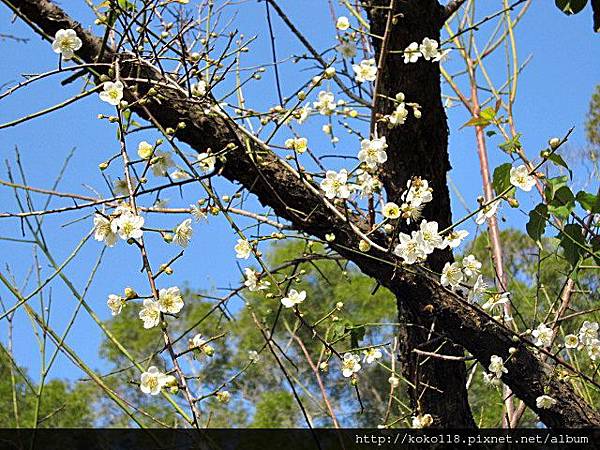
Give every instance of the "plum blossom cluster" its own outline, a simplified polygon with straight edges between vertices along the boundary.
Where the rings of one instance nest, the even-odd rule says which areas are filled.
[[[403,53],[404,59],[404,63],[416,63],[421,57],[427,61],[438,62],[443,60],[449,52],[449,50],[440,51],[439,44],[436,40],[425,37],[421,43],[413,42],[408,46],[406,48]]]
[[[422,115],[420,104],[406,102],[404,93],[400,92],[396,94],[394,100],[395,108],[392,113],[384,116],[380,121],[385,122],[390,129],[404,124],[409,116],[409,108],[412,109],[413,114],[416,119],[420,119]]]
[[[109,216],[97,213],[94,216],[94,239],[100,242],[104,242],[106,246],[112,247],[117,243],[118,237],[126,241],[130,239],[139,240],[143,235],[144,218],[136,214],[126,205],[121,205],[115,209],[114,213]]]
[[[143,306],[138,315],[143,324],[144,329],[150,329],[159,325],[163,314],[169,314],[173,315],[179,313],[184,306],[184,302],[180,291],[178,287],[172,287],[165,289],[160,289],[158,296],[158,300],[154,300],[149,298],[144,299]]]
[[[117,207],[112,214],[108,215],[98,213],[94,214],[93,225],[94,239],[100,242],[104,242],[106,246],[111,247],[115,246],[119,238],[126,241],[134,240],[139,241],[142,237],[144,233],[145,218],[137,214],[127,205],[124,204]],[[185,219],[171,231],[173,233],[164,233],[163,236],[167,242],[171,242],[185,248],[188,246],[193,234],[193,229],[191,225],[192,219]]]
[[[564,343],[566,349],[586,350],[589,357],[592,361],[600,361],[600,346],[599,331],[600,325],[596,322],[593,322],[585,320],[577,334],[570,334],[565,336]]]

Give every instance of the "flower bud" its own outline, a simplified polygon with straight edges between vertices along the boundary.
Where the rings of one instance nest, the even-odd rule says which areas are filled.
[[[555,137],[553,138],[551,138],[548,143],[550,147],[554,150],[559,147],[559,146],[561,142],[559,138]]]

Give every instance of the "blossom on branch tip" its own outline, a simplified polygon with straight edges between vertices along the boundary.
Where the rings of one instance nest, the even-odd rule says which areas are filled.
[[[123,213],[116,219],[112,220],[111,225],[112,231],[118,234],[123,240],[134,239],[140,239],[143,234],[142,228],[144,224],[144,218],[129,211]]]
[[[181,311],[184,305],[184,302],[180,291],[178,287],[171,287],[166,289],[164,288],[159,291],[158,307],[161,312],[165,313],[176,314]]]
[[[113,230],[110,220],[103,216],[99,214],[94,214],[94,239],[100,242],[104,242],[107,247],[112,247],[116,244],[117,240],[117,234]]]
[[[306,291],[299,292],[294,289],[290,289],[287,296],[282,298],[281,301],[282,305],[287,308],[291,308],[303,302],[306,298]]]
[[[357,354],[347,353],[343,355],[342,366],[342,375],[346,378],[352,377],[356,373],[361,369],[360,358]]]
[[[56,32],[52,46],[53,51],[56,53],[62,54],[62,58],[65,60],[73,59],[74,53],[82,47],[82,42],[73,29],[61,29]]]
[[[166,375],[158,370],[155,366],[151,366],[147,371],[141,374],[140,383],[140,388],[143,393],[151,395],[158,395],[165,384],[167,380]]]
[[[512,185],[521,189],[524,191],[529,192],[535,184],[535,178],[529,174],[529,171],[525,165],[521,165],[515,168],[514,167],[510,169],[510,182]]]
[[[173,243],[174,243],[183,247],[187,247],[190,241],[193,234],[193,229],[191,226],[192,219],[186,219],[181,223],[174,229],[173,238]]]
[[[120,80],[115,82],[105,82],[103,85],[103,91],[99,95],[100,99],[114,106],[118,106],[123,98],[123,93],[124,85]]]
[[[236,258],[241,259],[248,259],[252,251],[252,248],[250,244],[247,240],[243,239],[238,239],[236,245],[234,249],[236,253]]]
[[[357,83],[361,83],[366,81],[371,82],[375,81],[377,76],[377,67],[374,59],[370,59],[366,60],[363,60],[358,64],[351,65],[355,73],[355,79]]]
[[[146,330],[157,326],[160,322],[160,311],[158,303],[151,299],[145,299],[143,303],[143,308],[139,312],[139,317],[143,322],[143,326]]]

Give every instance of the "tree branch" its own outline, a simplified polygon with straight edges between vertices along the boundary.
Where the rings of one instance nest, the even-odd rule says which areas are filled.
[[[241,129],[222,112],[207,113],[207,106],[214,106],[214,100],[199,101],[188,98],[184,89],[160,88],[161,101],[151,100],[143,107],[134,105],[133,110],[144,118],[149,119],[148,111],[163,127],[177,128],[177,123],[184,122],[186,127],[176,131],[176,138],[188,144],[198,152],[230,148],[221,173],[229,180],[239,183],[256,195],[262,204],[272,207],[276,214],[288,220],[299,230],[323,238],[332,231],[337,238],[331,245],[340,255],[353,261],[364,272],[388,288],[400,298],[411,299],[411,309],[434,317],[441,330],[454,342],[463,346],[486,367],[494,353],[508,359],[510,347],[518,348],[507,364],[508,371],[502,379],[541,419],[548,427],[600,427],[600,415],[576,395],[570,384],[562,380],[550,365],[542,362],[530,349],[531,344],[452,292],[441,287],[437,279],[433,279],[424,272],[402,269],[396,257],[378,248],[385,247],[383,236],[373,233],[372,238],[376,245],[367,253],[357,251],[361,232],[368,232],[368,224],[350,216],[347,220],[340,210],[332,211],[332,205],[325,202],[314,184],[304,178],[278,157],[264,144]],[[59,28],[74,28],[83,42],[83,46],[76,54],[87,62],[95,62],[102,46],[102,40],[84,29],[61,9],[48,0],[2,0],[29,24],[47,35],[53,35]],[[159,70],[146,63],[132,60],[125,54],[118,55],[106,48],[101,62],[110,62],[119,59],[122,75],[135,72],[137,77],[152,79],[168,85]],[[546,393],[557,400],[557,405],[547,409],[537,408],[536,398]],[[151,85],[147,83],[138,83],[138,95],[143,96]],[[130,91],[126,94],[130,100],[135,100]]]

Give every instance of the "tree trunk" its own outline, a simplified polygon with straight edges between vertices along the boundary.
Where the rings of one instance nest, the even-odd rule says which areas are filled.
[[[445,111],[442,105],[439,64],[422,60],[412,64],[405,64],[401,52],[412,42],[420,42],[426,37],[439,41],[440,35],[439,26],[442,9],[436,0],[422,0],[402,1],[377,0],[363,2],[370,18],[371,33],[385,39],[371,38],[380,67],[376,88],[378,95],[375,101],[372,120],[376,121],[395,109],[395,103],[383,97],[393,98],[401,91],[406,97],[406,101],[418,103],[422,108],[422,116],[419,120],[410,115],[405,124],[389,130],[385,123],[371,124],[379,136],[385,136],[388,144],[388,158],[382,174],[388,200],[400,204],[410,178],[416,175],[428,180],[433,190],[433,199],[423,211],[423,218],[438,222],[441,230],[451,224],[450,200],[446,177],[450,167],[448,153],[448,130]],[[398,296],[399,319],[404,328],[401,332],[401,360],[404,374],[416,387],[408,389],[414,406],[419,406],[422,412],[433,414],[435,427],[475,427],[468,401],[466,386],[466,370],[464,362],[420,357],[412,351],[418,349],[453,356],[464,356],[463,348],[445,340],[443,346],[429,334],[435,321],[413,306],[418,302],[411,298]],[[429,268],[439,273],[446,262],[453,262],[451,251],[436,250],[428,260]],[[394,10],[381,8],[392,5]],[[427,292],[417,292],[421,298]],[[411,229],[406,228],[402,230],[409,233]]]

